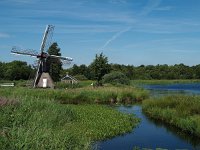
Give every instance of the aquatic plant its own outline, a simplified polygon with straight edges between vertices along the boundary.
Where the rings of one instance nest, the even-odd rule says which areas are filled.
[[[6,99],[10,99],[7,97],[18,98],[18,105],[8,105],[0,106],[0,149],[70,149],[90,149],[92,142],[97,140],[101,140],[131,131],[134,126],[138,123],[138,119],[130,115],[126,115],[121,113],[116,110],[106,106],[98,105],[64,105],[56,102],[46,94],[50,94],[52,91],[50,90],[46,93],[42,90],[38,90],[38,96],[36,92],[16,89],[10,89],[12,88],[1,90],[0,95],[4,95],[8,94]],[[46,97],[41,94],[43,91],[46,95]]]

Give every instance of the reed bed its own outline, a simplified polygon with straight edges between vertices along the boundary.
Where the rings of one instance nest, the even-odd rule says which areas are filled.
[[[52,99],[58,102],[66,104],[92,104],[97,103],[101,104],[120,103],[127,103],[129,104],[137,102],[146,99],[149,95],[148,91],[131,87],[105,87],[93,88],[88,88],[68,89],[58,89],[54,90],[48,89],[37,89],[17,88],[0,88],[1,95],[5,97],[9,96],[20,97],[20,98],[26,96],[37,98],[47,98]]]
[[[200,96],[188,96],[179,95],[175,96],[170,96],[161,98],[154,100],[156,99],[147,100],[143,101],[143,103],[142,107],[144,112],[150,117],[163,121],[180,129],[183,131],[196,136],[200,137]]]

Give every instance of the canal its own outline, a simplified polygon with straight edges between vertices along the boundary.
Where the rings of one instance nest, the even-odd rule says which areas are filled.
[[[96,145],[97,149],[102,150],[108,150],[112,149],[119,150],[132,150],[137,147],[142,148],[154,149],[158,148],[169,149],[183,149],[196,150],[200,150],[200,139],[190,135],[183,133],[175,128],[167,125],[161,122],[148,118],[142,111],[141,105],[135,105],[131,106],[119,106],[115,108],[122,112],[130,114],[135,114],[141,121],[137,128],[133,129],[132,133],[127,133],[127,134],[103,141],[97,143]],[[175,94],[182,94],[193,95],[200,94],[200,83],[191,83],[189,84],[180,84],[158,85],[143,85],[144,88],[150,90],[152,97],[157,97]]]

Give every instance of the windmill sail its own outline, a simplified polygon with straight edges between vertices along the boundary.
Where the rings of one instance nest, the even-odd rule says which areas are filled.
[[[15,47],[12,48],[11,53],[14,54],[19,55],[23,55],[30,56],[38,58],[38,65],[36,71],[36,73],[33,84],[33,87],[47,87],[54,88],[53,79],[52,81],[51,77],[48,72],[46,65],[47,64],[46,59],[49,57],[58,58],[60,62],[61,61],[65,63],[70,64],[73,59],[69,57],[58,56],[54,55],[49,55],[47,52],[51,44],[51,40],[53,35],[54,26],[52,25],[47,25],[47,26],[44,33],[39,53],[33,50],[29,49],[25,50],[19,49]]]
[[[49,57],[59,58],[60,60],[66,62],[71,63],[69,62],[73,61],[73,59],[69,57],[66,57],[54,55],[49,55]]]
[[[34,50],[30,49],[22,50],[24,49],[18,49],[17,47],[13,47],[11,51],[11,54],[20,55],[25,55],[29,56],[36,57],[40,54]]]
[[[41,54],[42,53],[47,50],[50,46],[51,45],[51,41],[53,34],[54,26],[52,25],[47,25],[43,38],[40,50],[41,50]]]

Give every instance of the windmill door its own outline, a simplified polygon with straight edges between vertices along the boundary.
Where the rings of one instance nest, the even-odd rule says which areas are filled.
[[[47,79],[45,77],[43,80],[43,88],[46,88],[47,86]]]

